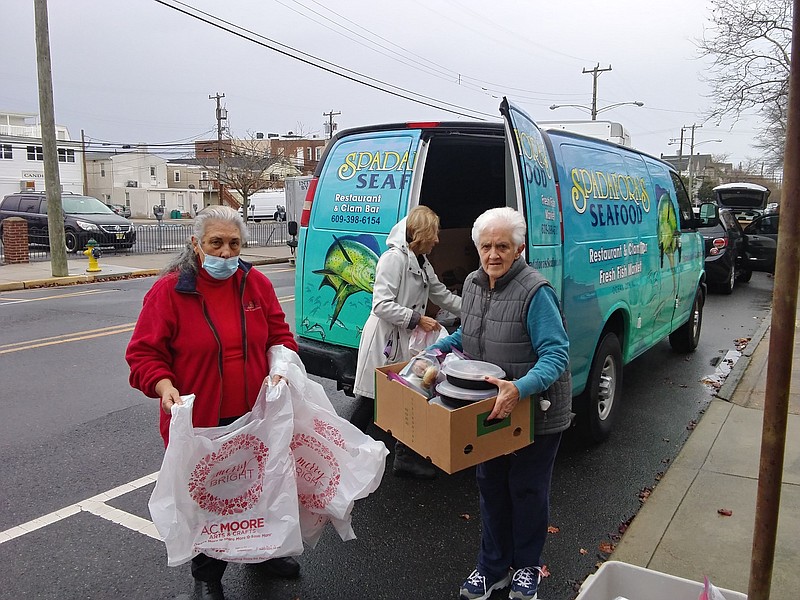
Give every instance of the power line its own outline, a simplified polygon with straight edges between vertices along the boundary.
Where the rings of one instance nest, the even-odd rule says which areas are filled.
[[[163,0],[153,0],[157,3],[236,36],[332,74],[376,90],[420,104],[469,118],[481,120],[488,120],[484,117],[495,119],[499,117],[493,115],[444,101],[388,83],[325,60],[264,36],[189,5],[178,0],[173,1],[178,4],[198,13],[194,14],[177,6],[169,4]],[[242,32],[261,38],[267,42],[260,41],[246,35]],[[242,31],[236,31],[219,23],[221,23]],[[385,86],[393,88],[401,92],[390,90]],[[420,98],[415,98],[407,94],[415,95]],[[474,115],[484,115],[478,118]],[[220,22],[215,22],[209,19],[213,19]]]

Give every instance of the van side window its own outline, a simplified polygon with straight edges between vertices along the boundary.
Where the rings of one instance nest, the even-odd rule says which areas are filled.
[[[678,205],[681,217],[681,229],[686,228],[686,223],[694,217],[691,202],[680,178],[676,173],[670,172],[676,192]]]

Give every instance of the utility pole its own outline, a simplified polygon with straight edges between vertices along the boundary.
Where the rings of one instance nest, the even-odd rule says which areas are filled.
[[[335,112],[332,110],[327,113],[323,113],[323,116],[327,116],[329,120],[328,125],[328,139],[331,139],[333,135],[333,131],[336,129],[336,125],[333,120],[333,117],[341,114],[341,112]]]
[[[218,92],[214,95],[209,95],[209,99],[216,100],[217,141],[218,165],[218,192],[220,205],[224,205],[224,189],[222,179],[222,136],[223,128],[222,121],[227,119],[227,110],[221,106],[220,101],[226,95]]]
[[[88,196],[87,162],[86,164],[86,150],[85,133],[83,129],[81,129],[81,143],[82,163],[83,185],[83,194]]]
[[[585,67],[582,71],[583,74],[591,73],[593,77],[593,92],[592,97],[591,120],[596,120],[597,114],[597,81],[599,76],[602,72],[611,71],[612,69],[611,65],[607,68],[600,69],[598,62],[597,64],[593,69],[587,70]]]
[[[702,125],[694,124],[690,126],[684,126],[682,129],[682,137],[684,129],[691,129],[690,154],[688,164],[689,188],[690,199],[694,202],[695,196],[693,186],[693,156],[695,133],[695,129],[702,128]]]
[[[69,275],[66,252],[63,208],[61,198],[61,189],[56,137],[52,81],[47,0],[34,0],[35,18],[35,29],[39,98],[40,124],[43,152],[46,191],[47,195],[49,242],[51,255],[51,272],[54,277],[65,277]]]

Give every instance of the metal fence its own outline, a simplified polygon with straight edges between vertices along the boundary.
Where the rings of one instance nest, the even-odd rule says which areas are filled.
[[[177,253],[186,245],[193,233],[193,225],[189,223],[168,223],[135,225],[136,240],[133,246],[129,249],[110,247],[102,247],[103,254],[135,255],[140,254]],[[259,223],[248,223],[248,247],[276,247],[286,245],[289,238],[286,222],[263,222]],[[49,247],[32,245],[29,248],[30,261],[36,261],[50,260]],[[2,257],[2,244],[0,240],[0,260]]]

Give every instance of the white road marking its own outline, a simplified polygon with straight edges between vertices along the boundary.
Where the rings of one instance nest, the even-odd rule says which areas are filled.
[[[2,298],[6,301],[0,303],[0,306],[5,306],[38,301],[58,299],[89,295],[111,293],[119,290],[101,290],[90,290],[59,294],[33,298]]]
[[[55,511],[4,531],[0,532],[0,544],[4,543],[82,512],[90,513],[157,540],[161,539],[153,523],[148,520],[108,505],[107,501],[128,493],[155,482],[159,473],[156,472]]]

